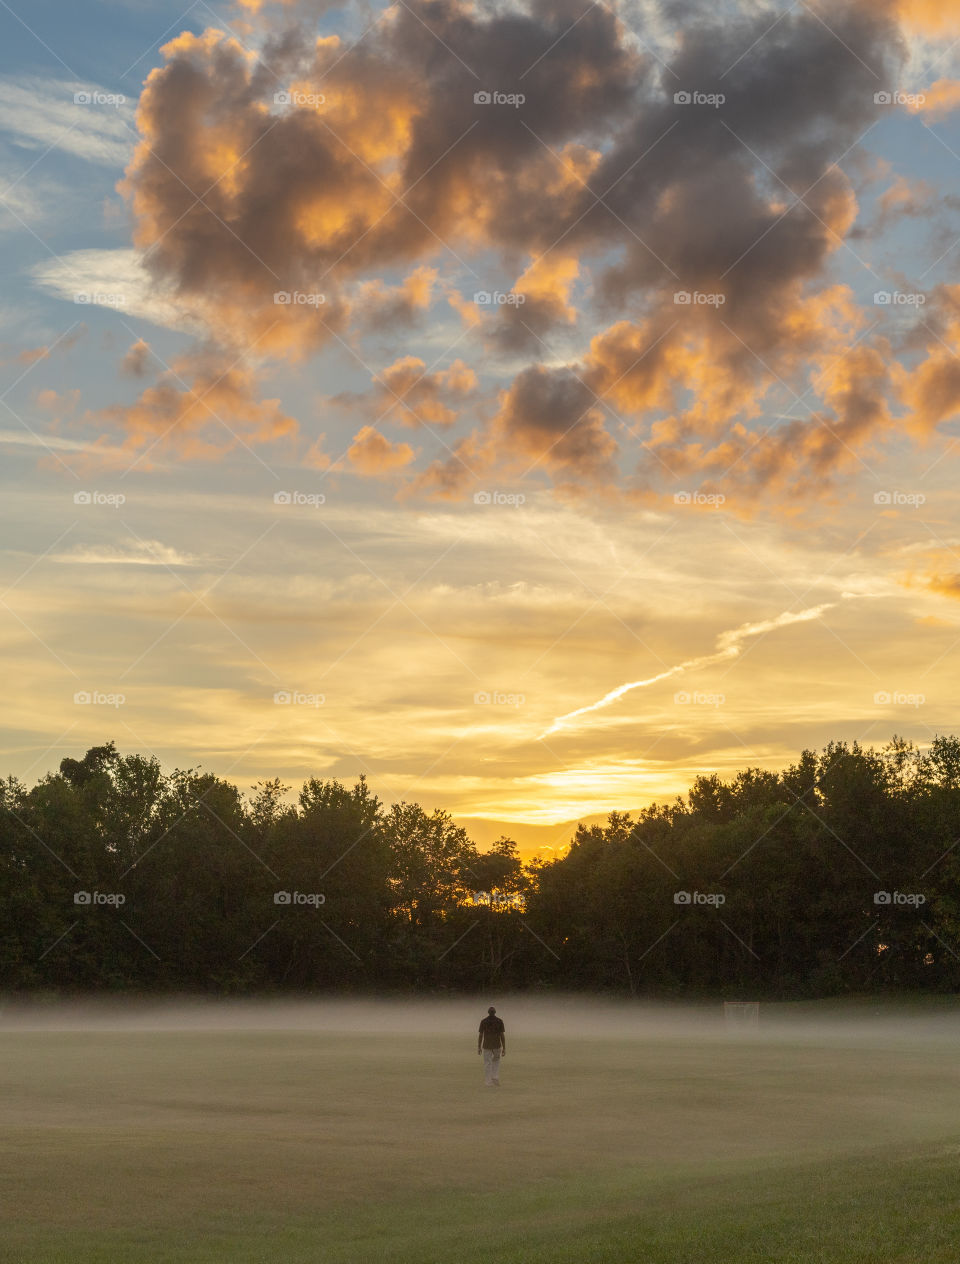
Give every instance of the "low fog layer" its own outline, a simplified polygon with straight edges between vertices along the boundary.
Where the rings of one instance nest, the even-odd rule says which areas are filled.
[[[504,1020],[513,1049],[520,1050],[524,1039],[556,1038],[586,1040],[728,1039],[846,1044],[852,1043],[955,1042],[960,1048],[960,999],[947,997],[915,1002],[868,1000],[760,1004],[758,1026],[728,1020],[721,1001],[687,1004],[613,1000],[578,996],[501,995],[494,992],[475,997],[388,999],[309,998],[289,1000],[227,1000],[200,998],[51,1001],[9,1000],[0,1005],[0,1031],[74,1030],[169,1031],[239,1030],[308,1031],[379,1036],[470,1036],[491,1003]]]

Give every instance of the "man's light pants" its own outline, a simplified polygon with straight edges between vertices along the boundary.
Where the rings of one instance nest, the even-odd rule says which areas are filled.
[[[498,1047],[497,1049],[483,1049],[483,1058],[485,1077],[485,1083],[487,1086],[499,1084],[499,1073],[500,1065],[501,1051]]]

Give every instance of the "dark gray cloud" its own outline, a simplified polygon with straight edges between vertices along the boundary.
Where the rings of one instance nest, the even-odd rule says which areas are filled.
[[[588,328],[563,277],[484,318],[478,329],[489,350],[530,359],[462,449],[475,465],[495,451],[518,467],[531,458],[558,478],[613,476],[618,450],[596,396],[631,420],[662,467],[737,466],[742,476],[763,483],[770,455],[746,457],[752,441],[737,418],[755,415],[765,390],[782,379],[800,394],[828,355],[858,335],[850,299],[829,289],[829,269],[857,220],[857,193],[842,167],[882,115],[874,94],[896,83],[905,50],[890,4],[841,0],[825,14],[800,5],[773,25],[770,11],[721,13],[705,1],[662,7],[678,38],[668,69],[640,47],[610,9],[578,0],[486,11],[447,0],[415,0],[391,9],[353,48],[291,26],[267,42],[262,63],[252,66],[241,48],[217,33],[179,37],[148,81],[139,115],[145,139],[126,180],[141,241],[157,278],[200,306],[221,340],[257,344],[266,354],[306,355],[336,332],[376,332],[422,319],[429,301],[376,279],[428,267],[462,273],[463,257],[491,259],[514,278],[559,257],[575,258],[584,290],[589,277],[591,343],[574,366],[536,367],[555,332]],[[833,391],[789,439],[825,475],[846,444],[864,444],[888,416],[877,400],[890,387],[874,360],[853,358],[861,374]],[[435,467],[428,480],[444,490],[463,481],[464,460],[456,455]],[[276,291],[322,291],[321,302],[276,308]],[[278,74],[291,101],[277,106]],[[359,283],[370,301],[350,303]]]

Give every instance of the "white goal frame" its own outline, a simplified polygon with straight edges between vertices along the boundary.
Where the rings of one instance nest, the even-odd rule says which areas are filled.
[[[739,1031],[748,1030],[758,1027],[760,1003],[755,1001],[723,1001],[723,1010],[725,1027],[729,1030]]]

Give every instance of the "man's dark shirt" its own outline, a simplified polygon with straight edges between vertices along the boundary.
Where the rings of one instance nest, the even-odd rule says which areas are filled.
[[[490,1015],[481,1020],[479,1027],[479,1034],[482,1038],[482,1048],[500,1050],[505,1029],[503,1021],[495,1015]]]

